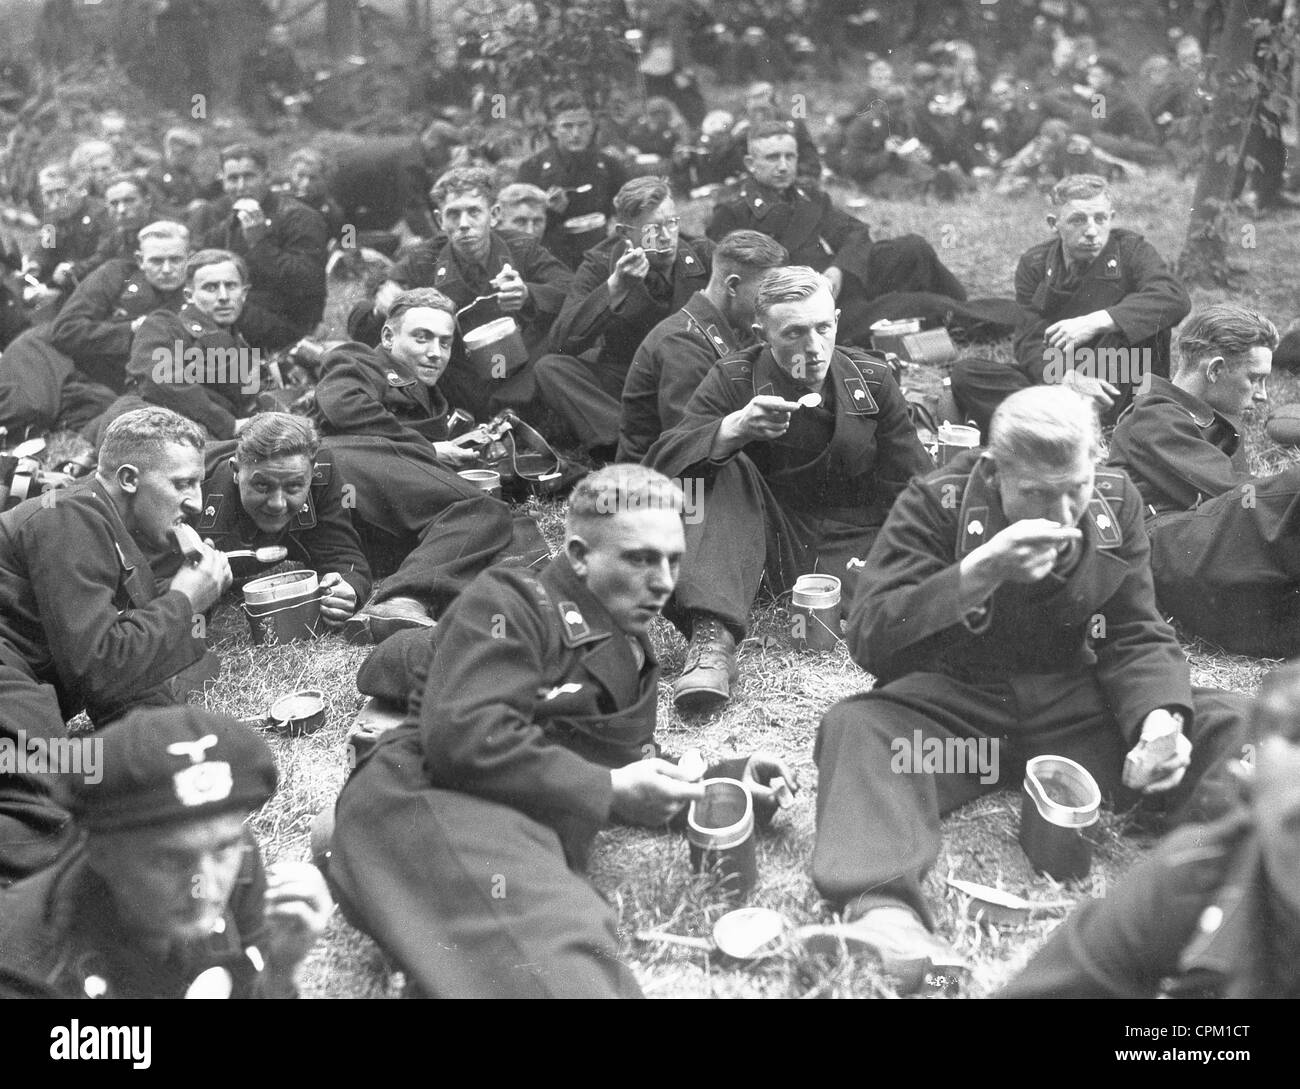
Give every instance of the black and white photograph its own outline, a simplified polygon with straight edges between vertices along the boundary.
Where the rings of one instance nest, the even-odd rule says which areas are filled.
[[[164,1073],[184,1052],[182,1007],[113,999],[1271,999],[1300,997],[1300,272],[1300,2],[1296,0],[0,0],[0,998],[72,1000],[20,1006],[36,1067],[95,1060]],[[1276,1042],[1256,1006],[1090,1004],[1077,1069],[1248,1066]],[[386,1022],[385,1008],[317,1004],[320,1031]],[[985,1027],[1015,1007],[975,1005]]]

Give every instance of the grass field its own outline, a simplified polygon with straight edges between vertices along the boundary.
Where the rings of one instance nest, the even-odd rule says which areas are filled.
[[[760,885],[752,903],[778,909],[797,925],[824,918],[806,871],[814,836],[815,771],[811,749],[820,715],[836,700],[867,688],[872,680],[850,661],[843,646],[828,654],[800,655],[788,642],[786,605],[778,602],[757,607],[750,636],[740,648],[741,680],[724,712],[702,721],[685,721],[675,713],[666,689],[684,661],[685,643],[663,620],[653,632],[666,679],[660,698],[659,737],[670,752],[698,746],[709,758],[769,748],[794,763],[805,789],[759,844]],[[633,932],[657,928],[704,937],[721,910],[705,881],[690,874],[684,840],[619,827],[602,834],[593,860],[591,877],[617,909],[625,957],[650,996],[828,997],[890,995],[890,987],[868,965],[815,963],[795,953],[740,967],[689,949],[637,942]],[[281,790],[254,821],[268,858],[307,858],[309,823],[314,814],[332,804],[345,777],[343,734],[362,701],[353,680],[365,653],[332,635],[307,646],[252,648],[242,615],[228,602],[216,613],[213,644],[224,660],[220,681],[207,693],[208,706],[245,718],[260,716],[275,695],[302,686],[322,687],[328,699],[328,726],[309,738],[272,740],[283,776]],[[1125,818],[1108,813],[1094,830],[1097,847],[1093,875],[1087,882],[1063,888],[1033,874],[1016,843],[1020,794],[1003,790],[965,808],[944,822],[945,848],[927,885],[943,931],[975,965],[968,996],[987,995],[1015,972],[1063,915],[1050,912],[1020,927],[989,930],[966,918],[956,893],[946,893],[942,878],[949,875],[1000,887],[1035,900],[1080,899],[1103,892],[1151,843],[1127,831]],[[974,295],[1008,295],[1017,254],[1045,236],[1044,207],[1035,199],[1012,201],[983,194],[959,206],[904,202],[853,208],[882,237],[914,230],[928,237]],[[304,991],[311,996],[395,997],[402,983],[375,945],[336,917],[307,964]],[[1283,327],[1296,315],[1292,286],[1276,273],[1297,267],[1296,218],[1241,222],[1239,262],[1249,269],[1238,298],[1254,303]],[[1140,230],[1170,259],[1181,247],[1192,183],[1161,176],[1121,187],[1118,224]],[[1194,682],[1252,693],[1270,662],[1226,656],[1196,642],[1188,645]],[[1249,432],[1255,470],[1274,471],[1298,456],[1268,444],[1256,423]],[[563,509],[556,503],[537,507],[547,538],[556,546]],[[1280,375],[1273,383],[1274,401],[1300,400],[1294,380]],[[336,336],[349,292],[335,291],[328,314]],[[685,208],[685,226],[699,228],[708,208],[696,205]],[[1197,291],[1197,304],[1225,297]]]

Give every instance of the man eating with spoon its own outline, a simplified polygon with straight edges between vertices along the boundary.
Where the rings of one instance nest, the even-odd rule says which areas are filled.
[[[685,667],[674,687],[674,701],[682,711],[711,711],[727,700],[738,673],[734,648],[746,633],[750,609],[764,575],[776,594],[787,592],[802,573],[825,572],[841,579],[843,597],[852,598],[857,572],[896,496],[914,476],[933,467],[918,439],[889,367],[879,356],[835,346],[838,312],[824,278],[806,265],[771,270],[760,282],[754,303],[758,344],[720,361],[701,382],[679,423],[651,447],[644,462],[671,477],[701,479],[700,517],[687,518],[685,556],[671,617],[691,640]]]

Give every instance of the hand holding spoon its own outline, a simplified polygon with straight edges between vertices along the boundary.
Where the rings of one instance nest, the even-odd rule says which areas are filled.
[[[250,558],[262,564],[274,564],[284,561],[288,555],[288,549],[284,546],[265,546],[254,549],[242,549],[226,551],[225,554],[228,560]]]

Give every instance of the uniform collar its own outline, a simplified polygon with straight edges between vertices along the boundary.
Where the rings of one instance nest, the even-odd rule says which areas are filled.
[[[798,200],[809,199],[806,191],[798,183],[793,183],[783,191],[759,184],[751,175],[747,175],[738,194],[755,217],[761,219],[765,217],[773,206]]]
[[[693,277],[707,281],[708,271],[697,253],[687,241],[679,239],[671,272],[666,278],[675,285],[679,277]],[[619,258],[630,248],[630,243],[625,239],[613,235],[608,241],[609,247],[609,265],[611,272]]]
[[[1216,423],[1227,429],[1233,434],[1238,434],[1238,429],[1233,422],[1202,399],[1180,388],[1170,380],[1153,374],[1151,380],[1151,394],[1159,393],[1177,404],[1186,411],[1198,428],[1205,429]]]
[[[732,353],[745,345],[750,338],[739,335],[702,289],[696,292],[682,308],[687,323],[705,338],[720,358]]]
[[[1105,247],[1083,270],[1076,281],[1093,280],[1120,280],[1124,274],[1119,252],[1119,244],[1126,232],[1120,227],[1112,230]],[[1057,237],[1053,239],[1048,250],[1045,277],[1050,282],[1062,279],[1068,270],[1068,263],[1061,240]]]
[[[185,302],[178,313],[188,332],[194,335],[217,334],[222,334],[241,342],[243,338],[230,327],[220,326],[191,302]]]
[[[602,603],[590,592],[585,581],[576,574],[566,554],[562,554],[553,558],[543,572],[542,579],[547,585],[552,598],[551,605],[559,616],[566,645],[575,646],[605,642],[616,645],[627,643],[625,638],[610,638],[623,635]],[[655,665],[656,659],[647,636],[639,636],[638,640],[645,654],[647,667]],[[629,662],[633,660],[630,648],[621,645],[619,649]]]

